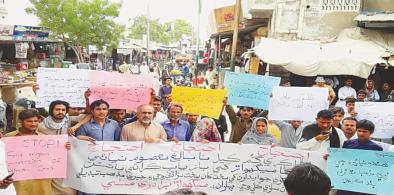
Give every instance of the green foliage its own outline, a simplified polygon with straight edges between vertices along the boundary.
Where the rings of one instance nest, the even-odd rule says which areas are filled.
[[[33,6],[26,9],[27,13],[36,15],[41,21],[41,26],[51,29],[51,38],[59,39],[72,46],[79,46],[86,47],[89,45],[95,45],[101,48],[105,46],[113,47],[117,45],[122,36],[120,35],[124,32],[124,27],[117,24],[112,20],[119,16],[119,11],[121,4],[117,3],[113,3],[108,0],[30,0]]]
[[[162,24],[160,22],[157,18],[156,20],[150,20],[150,40],[160,43],[167,44],[177,42],[181,40],[183,35],[191,36],[193,29],[192,25],[186,21],[181,19],[177,19],[173,21]],[[133,19],[131,27],[129,29],[129,38],[136,39],[142,39],[144,34],[147,34],[147,26],[148,18],[143,15],[142,16],[138,16]]]

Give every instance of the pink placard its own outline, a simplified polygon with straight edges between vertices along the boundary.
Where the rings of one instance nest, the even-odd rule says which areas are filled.
[[[102,99],[108,102],[110,106],[110,109],[136,109],[140,105],[149,103],[151,90],[147,88],[119,88],[99,87],[92,87],[91,90],[92,94],[90,97],[90,102],[100,99]]]
[[[91,71],[90,74],[90,86],[93,87],[100,87],[121,88],[152,88],[153,84],[153,77],[149,75],[143,75],[123,74],[115,72],[95,71]]]
[[[122,74],[114,72],[92,71],[90,77],[90,89],[92,93],[90,97],[90,102],[92,102],[99,99],[103,99],[109,103],[111,109],[136,109],[140,105],[149,103],[150,99],[151,89],[153,86],[153,78],[148,75],[142,75]]]
[[[25,136],[5,137],[1,139],[5,143],[6,149],[6,157],[7,167],[10,173],[12,172],[15,174],[11,177],[16,181],[34,179],[57,178],[65,178],[67,169],[67,149],[65,148],[65,144],[68,140],[67,135],[37,135],[33,136]]]

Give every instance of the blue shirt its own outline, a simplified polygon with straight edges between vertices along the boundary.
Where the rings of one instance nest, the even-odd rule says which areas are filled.
[[[93,119],[92,119],[87,123],[82,126],[78,129],[76,134],[78,135],[89,136],[93,138],[98,141],[119,141],[120,139],[120,132],[121,130],[118,123],[116,121],[107,118],[103,127],[102,127]]]
[[[166,132],[168,141],[169,141],[175,136],[180,141],[190,141],[191,136],[190,133],[190,126],[188,122],[183,120],[179,120],[176,126],[174,127],[171,123],[169,119],[162,123],[161,124]]]
[[[382,151],[383,149],[382,147],[375,143],[369,140],[367,142],[363,143],[359,142],[359,140],[357,139],[351,139],[353,140],[348,140],[344,142],[343,147],[344,148],[354,149],[371,150]]]

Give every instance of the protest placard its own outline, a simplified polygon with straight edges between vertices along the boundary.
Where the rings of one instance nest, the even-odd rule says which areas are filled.
[[[274,87],[271,100],[269,106],[269,113],[268,118],[271,120],[293,120],[314,121],[318,112],[324,109],[328,109],[329,104],[328,99],[328,91],[326,88],[310,87]]]
[[[153,80],[151,76],[147,75],[142,75],[122,74],[114,72],[96,71],[91,71],[79,69],[44,68],[43,68],[39,68],[37,81],[40,88],[37,93],[37,107],[48,107],[51,102],[57,100],[61,100],[69,102],[71,107],[85,107],[86,105],[84,93],[89,87],[91,89],[92,93],[89,100],[91,102],[98,99],[102,99],[108,102],[111,108],[118,109],[125,109],[129,108],[134,109],[140,105],[149,103],[151,91],[153,84]]]
[[[35,135],[33,136],[25,136],[5,137],[1,139],[6,144],[6,159],[8,170],[15,174],[11,177],[16,181],[34,179],[57,178],[62,178],[66,177],[67,159],[67,149],[65,148],[65,144],[68,140],[68,135]]]
[[[79,149],[69,151],[68,175],[63,184],[83,192],[101,194],[126,194],[132,192],[136,194],[162,194],[173,189],[187,188],[212,194],[282,194],[286,193],[283,183],[283,179],[291,168],[302,162],[312,162],[320,167],[324,167],[324,160],[319,153],[285,148],[248,144],[241,145],[237,144],[215,143],[206,144],[191,142],[181,142],[177,143],[171,142],[152,144],[140,142],[96,142],[96,145],[88,145],[88,143],[73,139],[73,146]]]
[[[394,103],[392,102],[356,102],[355,107],[357,114],[356,118],[359,120],[365,119],[369,120],[373,122],[375,126],[375,130],[371,137],[380,138],[391,138],[394,134]]]
[[[230,72],[226,72],[224,81],[224,85],[227,89],[229,93],[228,98],[228,104],[232,105],[247,106],[251,107],[264,109],[268,109],[269,105],[269,98],[271,94],[274,87],[279,85],[280,81],[279,77],[264,76],[258,75],[246,74]]]
[[[175,86],[172,90],[171,96],[172,98],[172,102],[181,104],[184,109],[184,113],[188,113],[197,114],[204,116],[206,116],[217,119],[219,118],[223,105],[223,101],[225,98],[227,93],[226,90],[212,89],[204,89],[185,87],[179,87]]]
[[[149,103],[151,94],[151,89],[153,85],[153,78],[147,75],[143,75],[123,74],[110,72],[100,71],[91,71],[91,77],[90,84],[92,93],[90,99],[91,102],[95,100],[102,99],[108,102],[111,109],[136,109],[140,105]]]
[[[372,194],[393,194],[394,190],[394,153],[390,152],[363,150],[346,149],[330,148],[328,162],[327,166],[328,174],[335,189],[357,192]]]
[[[44,68],[40,67],[38,70],[37,79],[37,84],[39,85],[39,89],[37,92],[37,98],[36,107],[48,107],[51,102],[57,100],[61,100],[66,101],[73,107],[85,107],[86,105],[84,93],[89,87],[89,70],[75,69],[49,68]]]

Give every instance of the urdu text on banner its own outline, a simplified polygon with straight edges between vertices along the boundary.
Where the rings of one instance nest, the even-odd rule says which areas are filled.
[[[314,121],[318,112],[324,109],[328,109],[329,105],[328,98],[328,91],[326,88],[310,87],[274,87],[269,105],[269,111],[268,118],[271,120],[293,120]]]
[[[241,145],[237,144],[211,143],[207,144],[190,142],[179,142],[178,144],[171,142],[156,144],[149,144],[141,142],[99,142],[95,145],[89,145],[86,141],[72,140],[73,149],[69,151],[68,174],[63,184],[86,193],[109,194],[123,194],[131,192],[138,194],[161,194],[175,189],[188,188],[198,191],[203,191],[209,194],[285,194],[283,180],[292,167],[302,162],[311,162],[322,168],[326,166],[321,154],[313,152],[260,145],[247,144]]]
[[[187,87],[179,87],[175,86],[172,90],[171,97],[172,95],[172,102],[182,104],[184,111],[184,113],[197,114],[210,117],[216,119],[218,119],[221,113],[223,106],[223,101],[225,98],[227,93],[226,90],[214,89],[203,89]]]
[[[280,77],[265,76],[249,74],[238,73],[230,72],[226,72],[224,81],[224,85],[229,92],[228,97],[228,104],[232,105],[245,106],[256,108],[267,109],[269,108],[269,99],[271,94],[274,87],[279,85],[280,81]]]

